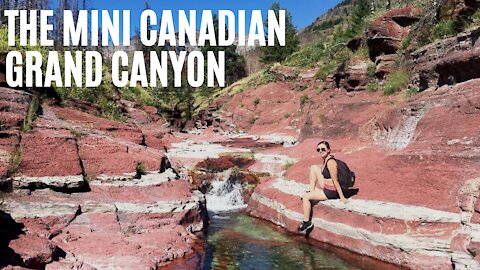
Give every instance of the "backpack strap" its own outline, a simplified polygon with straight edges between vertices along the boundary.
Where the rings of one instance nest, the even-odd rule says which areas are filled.
[[[327,165],[329,160],[334,159],[335,161],[335,157],[331,155],[328,159],[327,157],[327,159],[323,165],[322,169],[322,173],[323,171]]]

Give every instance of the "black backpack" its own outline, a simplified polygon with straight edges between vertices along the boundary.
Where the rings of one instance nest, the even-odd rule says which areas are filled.
[[[338,176],[339,183],[342,188],[342,189],[346,189],[350,188],[354,186],[356,177],[354,172],[350,170],[347,164],[341,160],[333,158],[332,159],[336,160],[337,164]]]

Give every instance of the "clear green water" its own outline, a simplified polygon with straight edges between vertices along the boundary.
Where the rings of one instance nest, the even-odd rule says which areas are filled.
[[[270,269],[329,269],[333,270],[342,269],[397,269],[390,266],[372,264],[371,259],[357,255],[346,255],[338,256],[336,252],[318,247],[310,243],[301,236],[289,235],[284,231],[256,218],[250,217],[242,213],[229,213],[212,216],[208,232],[202,241],[203,249],[196,254],[183,262],[172,265],[167,269]]]
[[[216,218],[212,223],[209,229],[207,241],[206,258],[202,269],[359,269],[335,256],[306,243],[301,243],[267,226],[258,220],[242,214],[232,214],[225,216],[229,219],[220,219]]]

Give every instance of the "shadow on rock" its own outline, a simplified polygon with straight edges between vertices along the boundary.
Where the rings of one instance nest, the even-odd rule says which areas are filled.
[[[4,212],[0,210],[0,268],[9,265],[19,265],[22,261],[20,255],[16,253],[9,246],[10,241],[18,238],[20,234],[23,234],[23,224],[16,222],[9,214]]]

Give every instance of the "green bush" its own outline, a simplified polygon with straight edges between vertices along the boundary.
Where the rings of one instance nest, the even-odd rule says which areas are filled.
[[[288,66],[299,67],[311,67],[321,60],[325,57],[325,49],[324,45],[325,41],[321,39],[321,41],[315,43],[311,45],[306,47],[299,51],[294,53],[285,60],[283,64]]]
[[[448,37],[454,36],[457,32],[454,21],[450,19],[442,21],[441,21],[436,25],[432,28],[432,33],[435,39],[447,38]]]
[[[306,85],[298,84],[300,85],[295,85],[292,90],[301,92],[307,89],[309,87]]]
[[[253,101],[253,105],[256,107],[260,102],[260,98],[258,97],[256,97]]]
[[[8,178],[14,175],[18,170],[23,159],[23,152],[19,144],[15,148],[15,152],[11,156],[9,162],[9,163],[5,177]]]
[[[367,75],[369,78],[373,78],[375,77],[376,69],[376,65],[373,63],[372,63],[368,65],[367,70]]]
[[[307,95],[302,95],[300,98],[300,105],[303,107],[306,103],[310,101],[312,99]]]
[[[29,105],[26,119],[24,119],[24,122],[22,127],[22,131],[25,132],[30,132],[32,128],[32,124],[37,115],[36,113],[39,106],[39,102],[38,98],[34,96],[31,101]]]
[[[383,86],[383,92],[385,95],[389,95],[399,91],[406,87],[408,85],[410,77],[408,73],[404,70],[400,70],[393,73],[388,77]]]
[[[416,87],[412,87],[408,88],[407,92],[406,90],[406,95],[407,97],[411,97],[419,93],[420,91],[420,89],[419,88],[415,86]]]
[[[366,88],[368,92],[374,92],[378,90],[379,86],[378,82],[377,80],[373,80],[367,84],[367,88]]]
[[[478,25],[480,22],[480,9],[476,9],[478,10],[471,16],[471,24],[474,25]]]
[[[144,164],[142,162],[138,162],[136,165],[136,176],[134,176],[138,179],[140,179],[142,175],[145,175],[146,173]]]
[[[284,164],[283,166],[283,170],[287,171],[289,168],[295,164],[295,162],[291,160],[287,160]]]

